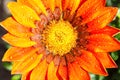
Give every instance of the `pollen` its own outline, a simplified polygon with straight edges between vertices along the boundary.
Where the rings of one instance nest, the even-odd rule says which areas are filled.
[[[43,43],[45,44],[46,48],[49,52],[53,53],[53,55],[57,55],[57,54],[61,56],[63,56],[65,54],[69,53],[71,49],[75,47],[76,45],[77,36],[77,32],[68,21],[58,20],[60,21],[55,22],[57,21],[52,21],[45,29],[43,32]]]

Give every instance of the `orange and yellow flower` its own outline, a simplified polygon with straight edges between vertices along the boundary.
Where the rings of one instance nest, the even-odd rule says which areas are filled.
[[[107,76],[106,68],[116,68],[117,66],[110,56],[109,52],[120,50],[120,42],[115,39],[114,35],[120,32],[120,30],[107,25],[111,21],[112,21],[116,14],[118,9],[115,7],[105,7],[106,0],[17,0],[17,2],[9,2],[7,6],[10,10],[12,14],[12,17],[10,17],[0,23],[8,32],[1,38],[10,44],[11,46],[6,52],[2,60],[3,61],[8,61],[13,62],[12,74],[22,74],[22,80],[90,80],[89,72],[95,74]]]

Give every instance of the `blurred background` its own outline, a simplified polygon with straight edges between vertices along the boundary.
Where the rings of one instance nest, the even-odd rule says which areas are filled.
[[[1,61],[3,56],[5,52],[9,47],[10,46],[6,43],[0,38],[0,80],[20,80],[20,77],[22,76],[18,75],[11,75],[10,72],[12,68],[12,63],[7,62],[3,62]],[[91,80],[120,80],[120,51],[115,51],[117,52],[112,52],[111,55],[112,57],[115,61],[119,67],[116,69],[107,69],[109,74],[110,75],[106,77],[102,76],[94,75],[95,74],[90,74],[91,76]],[[118,28],[120,28],[120,0],[107,0],[107,4],[105,5],[110,6],[118,7],[119,9],[119,10],[116,17],[115,18],[109,25],[116,26]],[[7,18],[8,16],[12,16],[11,15],[9,11],[6,6],[7,6],[6,4],[10,1],[16,1],[14,0],[0,0],[0,22]],[[6,32],[1,26],[0,29],[0,37],[2,37]],[[115,38],[118,38],[116,39],[120,40],[120,34],[116,35]]]

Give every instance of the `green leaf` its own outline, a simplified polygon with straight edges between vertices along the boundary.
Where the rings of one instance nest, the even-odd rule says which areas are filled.
[[[117,14],[117,15],[120,20],[120,7]]]
[[[12,71],[12,63],[8,62],[3,62],[2,64],[4,67],[5,68],[10,71],[11,69]]]
[[[111,54],[112,58],[116,61],[119,57],[119,53],[117,52],[112,52]]]
[[[22,75],[16,74],[18,75],[13,75],[11,79],[12,80],[20,80],[21,76]]]
[[[118,33],[113,37],[116,39],[119,41],[120,41],[120,33]]]

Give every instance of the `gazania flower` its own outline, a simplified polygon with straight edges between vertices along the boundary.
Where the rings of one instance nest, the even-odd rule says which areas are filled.
[[[7,51],[4,56],[2,60],[4,61],[8,61],[13,62],[12,74],[22,74],[22,80],[90,80],[89,73],[89,72],[92,73],[100,75],[107,76],[106,68],[116,68],[117,66],[110,56],[109,52],[120,50],[120,43],[114,37],[114,35],[118,33],[120,30],[107,25],[111,21],[112,21],[116,14],[118,9],[114,7],[105,7],[106,2],[105,1],[107,0],[17,0],[17,2],[9,2],[7,6],[10,10],[12,14],[12,17],[9,17],[0,24],[9,32],[3,36],[2,39],[9,43],[11,46]]]

